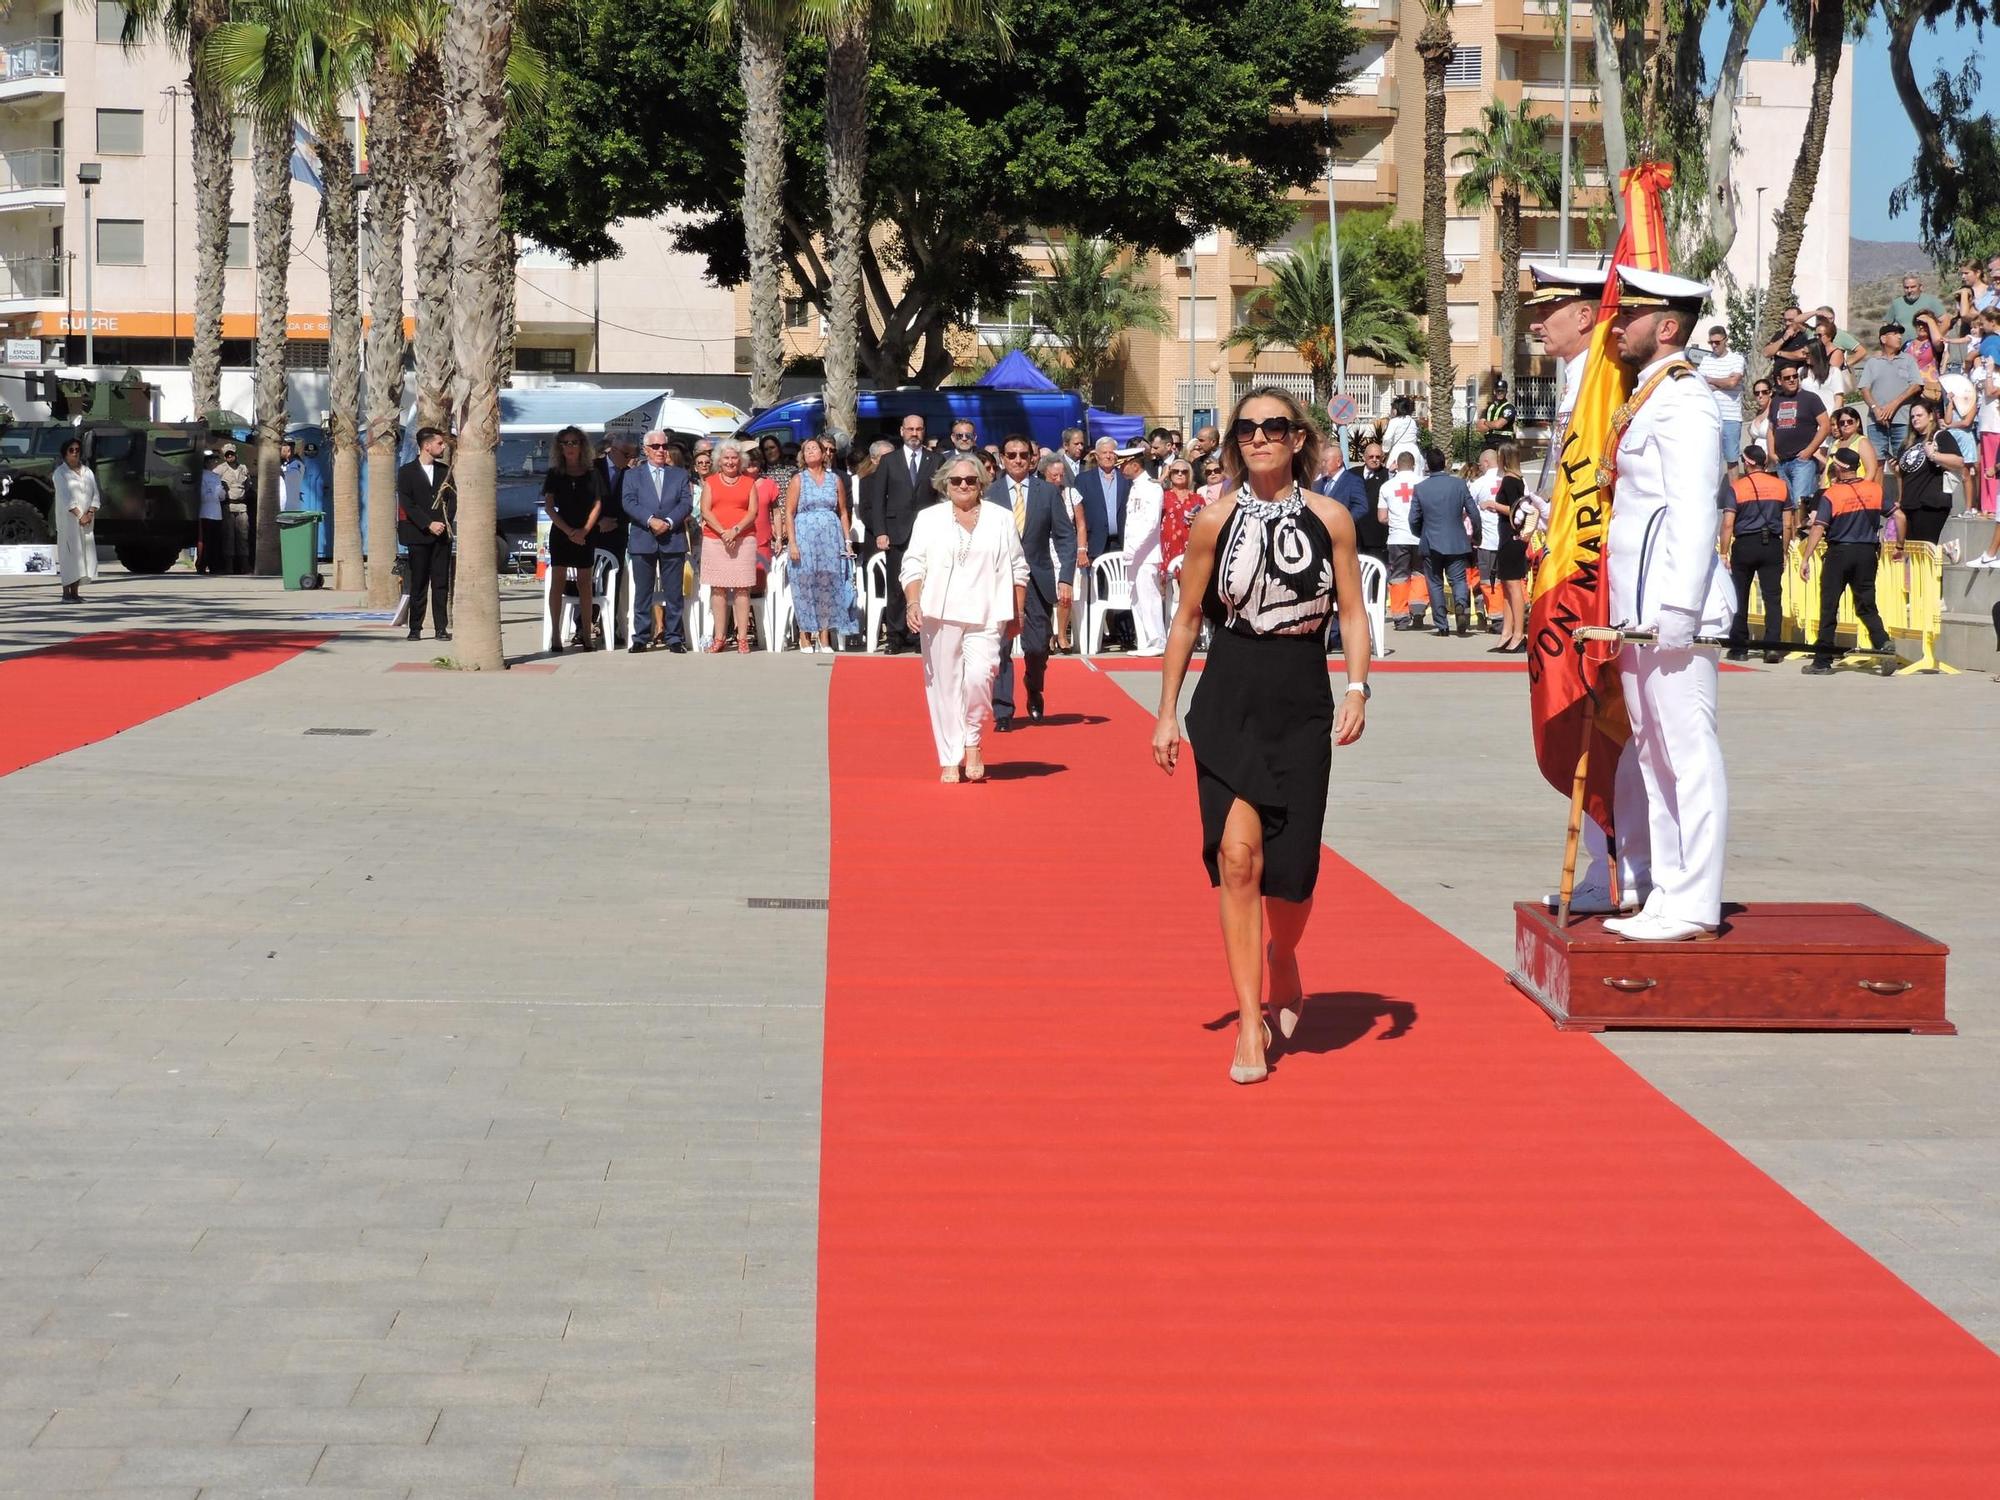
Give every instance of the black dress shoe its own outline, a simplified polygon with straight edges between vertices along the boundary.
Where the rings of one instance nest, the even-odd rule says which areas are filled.
[[[447,642],[451,640],[452,636],[448,630],[439,630],[434,632],[433,639],[439,641]]]
[[[678,654],[687,654],[691,648],[686,642],[674,642],[667,646],[668,651]]]
[[[422,634],[421,629],[412,629],[408,631],[406,639],[410,641],[418,641],[422,639]]]
[[[1809,661],[1802,669],[1802,675],[1830,675],[1834,669],[1830,664],[1823,663],[1816,661]]]
[[[1784,659],[1784,652],[1776,650],[1765,650],[1763,654],[1763,661],[1767,664],[1780,664]]]
[[[1726,651],[1724,659],[1731,662],[1741,662],[1748,661],[1750,654],[1747,649],[1732,649]]]
[[[635,654],[643,653],[650,649],[649,644],[642,641],[635,641],[627,647],[628,653]]]
[[[1014,719],[1010,718],[996,719],[994,726],[996,732],[1003,733],[1011,732],[1015,728]]]
[[[1442,638],[1449,638],[1452,633],[1449,628],[1435,628],[1432,633],[1437,637]]]
[[[1031,722],[1037,722],[1043,719],[1045,712],[1044,700],[1039,695],[1031,695],[1028,702],[1027,716]]]
[[[1462,618],[1457,625],[1455,633],[1458,638],[1468,638],[1470,634],[1470,627]]]

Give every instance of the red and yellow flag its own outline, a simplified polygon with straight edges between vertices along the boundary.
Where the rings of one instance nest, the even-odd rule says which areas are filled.
[[[1590,750],[1584,809],[1610,834],[1612,830],[1612,792],[1619,753],[1630,734],[1614,660],[1588,660],[1576,647],[1572,633],[1578,626],[1608,624],[1609,584],[1605,546],[1611,512],[1611,490],[1606,468],[1614,414],[1630,396],[1632,381],[1610,340],[1610,323],[1619,299],[1616,275],[1607,280],[1579,392],[1555,467],[1546,544],[1530,615],[1529,666],[1531,717],[1538,767],[1554,787],[1569,796],[1585,746]],[[1664,271],[1669,267],[1661,199],[1673,180],[1671,163],[1646,163],[1621,173],[1625,223],[1612,264]]]

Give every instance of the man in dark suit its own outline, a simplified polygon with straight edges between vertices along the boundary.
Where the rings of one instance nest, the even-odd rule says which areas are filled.
[[[408,640],[421,639],[428,590],[436,640],[449,641],[448,610],[450,587],[451,532],[457,497],[444,456],[450,440],[436,427],[423,427],[416,434],[417,457],[399,468],[396,487],[398,538],[408,551]]]
[[[596,464],[605,483],[607,499],[593,542],[595,546],[612,553],[623,562],[627,545],[627,524],[622,512],[622,486],[633,459],[629,437],[622,434],[606,435]]]
[[[1079,556],[1077,563],[1087,571],[1093,556],[1109,556],[1122,550],[1124,518],[1132,481],[1122,474],[1118,446],[1114,439],[1107,437],[1098,440],[1091,451],[1089,464],[1078,475],[1075,484],[1084,509],[1086,530],[1092,556]]]
[[[642,652],[653,644],[681,654],[688,650],[683,631],[683,577],[688,545],[687,526],[691,510],[691,493],[686,470],[669,463],[669,434],[657,429],[643,439],[643,464],[622,472],[621,507],[630,524],[628,549],[634,577],[630,652]],[[659,638],[654,638],[652,613],[656,581],[661,594]]]
[[[1414,488],[1408,523],[1427,551],[1426,575],[1437,636],[1452,634],[1446,623],[1447,598],[1451,601],[1460,638],[1469,635],[1470,608],[1467,567],[1481,530],[1480,515],[1468,484],[1447,467],[1442,453],[1432,448],[1423,455],[1432,472]]]
[[[1028,719],[1040,720],[1044,712],[1044,682],[1049,651],[1051,616],[1056,603],[1070,604],[1076,549],[1075,529],[1060,489],[1033,473],[1037,452],[1033,439],[1024,434],[1012,432],[1001,444],[1004,475],[987,490],[986,501],[1010,510],[1027,559],[1030,580],[1025,599],[1021,640],[1025,666]],[[1004,642],[993,698],[995,729],[1005,732],[1013,727],[1014,677],[1011,642]]]
[[[901,444],[884,457],[863,483],[861,500],[865,529],[876,551],[886,556],[890,583],[885,611],[886,651],[891,654],[914,649],[917,641],[907,627],[904,594],[898,579],[916,512],[939,499],[932,481],[940,458],[925,448],[925,423],[921,415],[910,413],[900,423]]]

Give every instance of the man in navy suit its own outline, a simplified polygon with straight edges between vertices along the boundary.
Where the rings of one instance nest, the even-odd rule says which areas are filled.
[[[861,506],[865,530],[875,552],[885,553],[890,581],[884,617],[887,654],[916,649],[916,639],[907,626],[904,594],[898,579],[917,510],[940,500],[932,481],[940,458],[925,447],[925,424],[922,415],[910,412],[900,422],[901,445],[883,458],[861,484]]]
[[[668,463],[669,433],[659,429],[645,434],[642,465],[622,471],[619,500],[629,524],[628,551],[635,578],[630,652],[641,652],[656,643],[675,653],[688,651],[683,629],[683,574],[688,548],[687,524],[691,513],[691,494],[687,472]],[[657,642],[652,641],[652,606],[656,581],[662,600],[661,636]]]
[[[1052,610],[1056,604],[1070,605],[1076,554],[1076,532],[1060,489],[1033,473],[1037,450],[1032,437],[1012,432],[1002,442],[1003,475],[986,491],[986,502],[1004,507],[1011,513],[1027,559],[1030,581],[1025,598],[1021,642],[1025,665],[1028,719],[1037,721],[1044,716],[1044,682],[1049,651]],[[995,729],[1004,732],[1013,728],[1014,678],[1011,643],[1004,642],[993,696]]]
[[[1084,509],[1086,531],[1092,551],[1096,556],[1109,556],[1122,550],[1124,518],[1132,481],[1121,473],[1119,446],[1113,438],[1105,437],[1098,440],[1091,451],[1090,462],[1077,476],[1075,484]],[[1087,571],[1091,563],[1091,555],[1079,555],[1078,564]]]

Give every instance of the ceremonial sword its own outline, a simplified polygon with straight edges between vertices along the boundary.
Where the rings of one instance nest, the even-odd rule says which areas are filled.
[[[1650,646],[1658,646],[1657,631],[1625,629],[1618,626],[1577,626],[1571,634],[1579,649],[1587,640]],[[1787,652],[1809,652],[1831,656],[1900,658],[1895,649],[1877,650],[1873,648],[1836,646],[1822,647],[1806,642],[1780,642],[1768,648],[1760,642],[1748,641],[1740,649],[1751,650],[1775,649]],[[1726,639],[1709,636],[1696,636],[1689,642],[1690,646],[1732,648],[1732,643]]]

